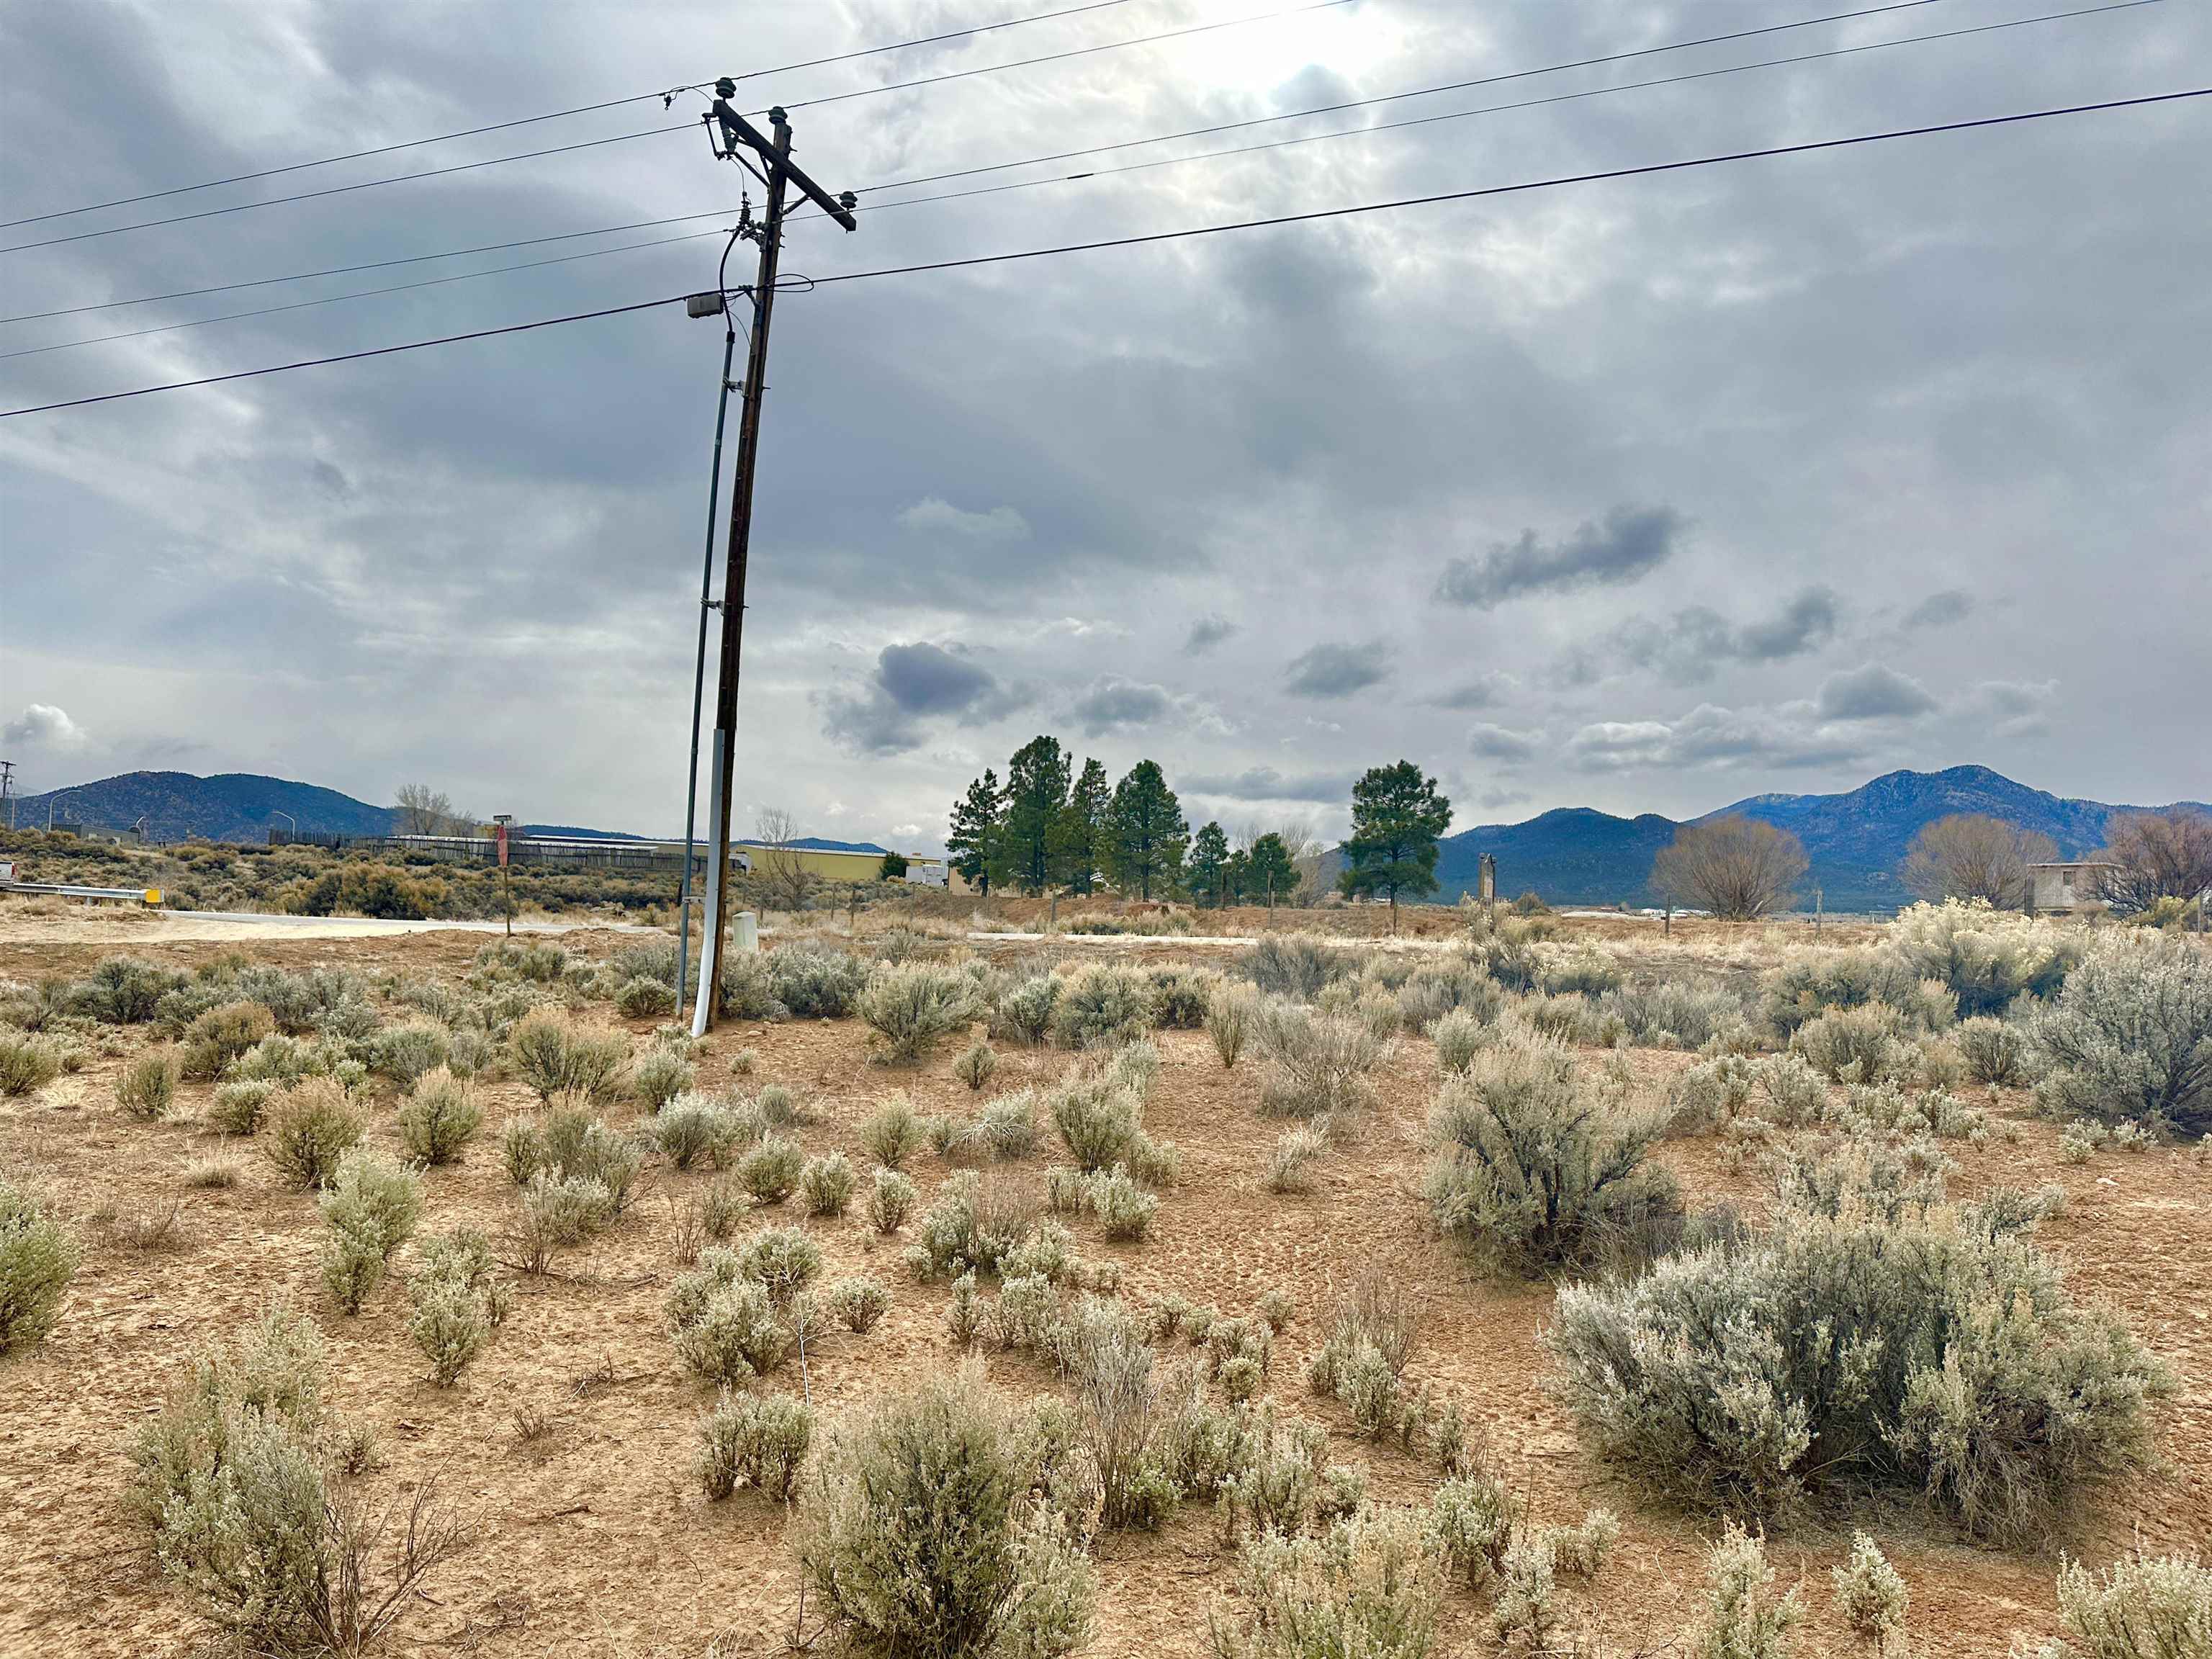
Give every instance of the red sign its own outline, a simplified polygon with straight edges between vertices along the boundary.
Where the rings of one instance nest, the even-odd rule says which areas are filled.
[[[497,862],[501,868],[506,867],[509,863],[508,826],[504,823],[495,824],[495,835],[497,845]]]

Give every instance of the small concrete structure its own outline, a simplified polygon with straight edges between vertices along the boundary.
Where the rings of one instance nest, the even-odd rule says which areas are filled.
[[[2111,861],[2087,859],[2032,864],[2029,867],[2033,881],[2033,909],[2039,914],[2082,915],[2100,913],[2110,908],[2102,892],[2106,875],[2121,868]]]

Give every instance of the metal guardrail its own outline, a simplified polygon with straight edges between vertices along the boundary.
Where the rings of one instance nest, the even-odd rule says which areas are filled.
[[[105,899],[128,902],[134,901],[157,907],[161,902],[161,889],[107,889],[66,884],[34,883],[11,880],[0,883],[0,890],[29,895],[83,898],[87,900]]]

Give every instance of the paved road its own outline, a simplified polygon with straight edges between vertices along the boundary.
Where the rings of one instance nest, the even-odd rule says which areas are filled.
[[[252,929],[273,936],[299,935],[334,938],[392,936],[433,931],[454,931],[498,935],[506,930],[501,921],[450,920],[409,921],[353,917],[163,910],[161,933],[170,937],[230,937],[235,929]],[[533,921],[515,922],[513,931],[518,934],[557,934],[593,929],[633,933],[655,933],[662,930],[641,925],[596,921],[576,922]]]

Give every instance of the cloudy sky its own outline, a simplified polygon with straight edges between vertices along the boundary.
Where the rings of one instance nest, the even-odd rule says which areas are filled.
[[[1340,826],[1355,773],[1404,755],[1437,773],[1465,827],[1566,804],[1688,815],[1752,793],[1846,788],[1892,767],[1983,763],[2057,793],[2143,803],[2204,793],[2212,605],[2212,99],[1026,262],[829,285],[779,302],[757,504],[739,748],[739,817],[778,804],[817,833],[930,846],[965,780],[1042,729],[1121,770],[1157,757],[1196,817]],[[680,308],[0,422],[0,732],[28,791],[139,767],[276,772],[379,800],[421,779],[480,811],[660,832],[679,826],[719,329]],[[2212,83],[2212,15],[2182,0],[1653,87],[1629,83],[2038,16],[2057,0],[1936,0],[1863,18],[919,185],[869,187],[1522,71],[1820,15],[1815,3],[1370,0],[902,91],[871,88],[1273,9],[1267,0],[1128,0],[1054,21],[745,82],[742,106],[791,105],[801,163],[867,206],[851,236],[811,214],[791,226],[785,269],[811,277],[1470,188]],[[0,9],[0,216],[12,220],[1046,9],[1045,0],[614,5],[83,2]],[[0,231],[0,315],[27,313],[734,208],[743,179],[709,156],[691,94]],[[246,368],[710,288],[721,236],[58,351],[36,348],[726,226],[716,219],[0,326],[0,409]],[[111,236],[109,227],[663,126],[675,132]],[[1279,138],[1339,134],[1226,158],[1178,160]]]

